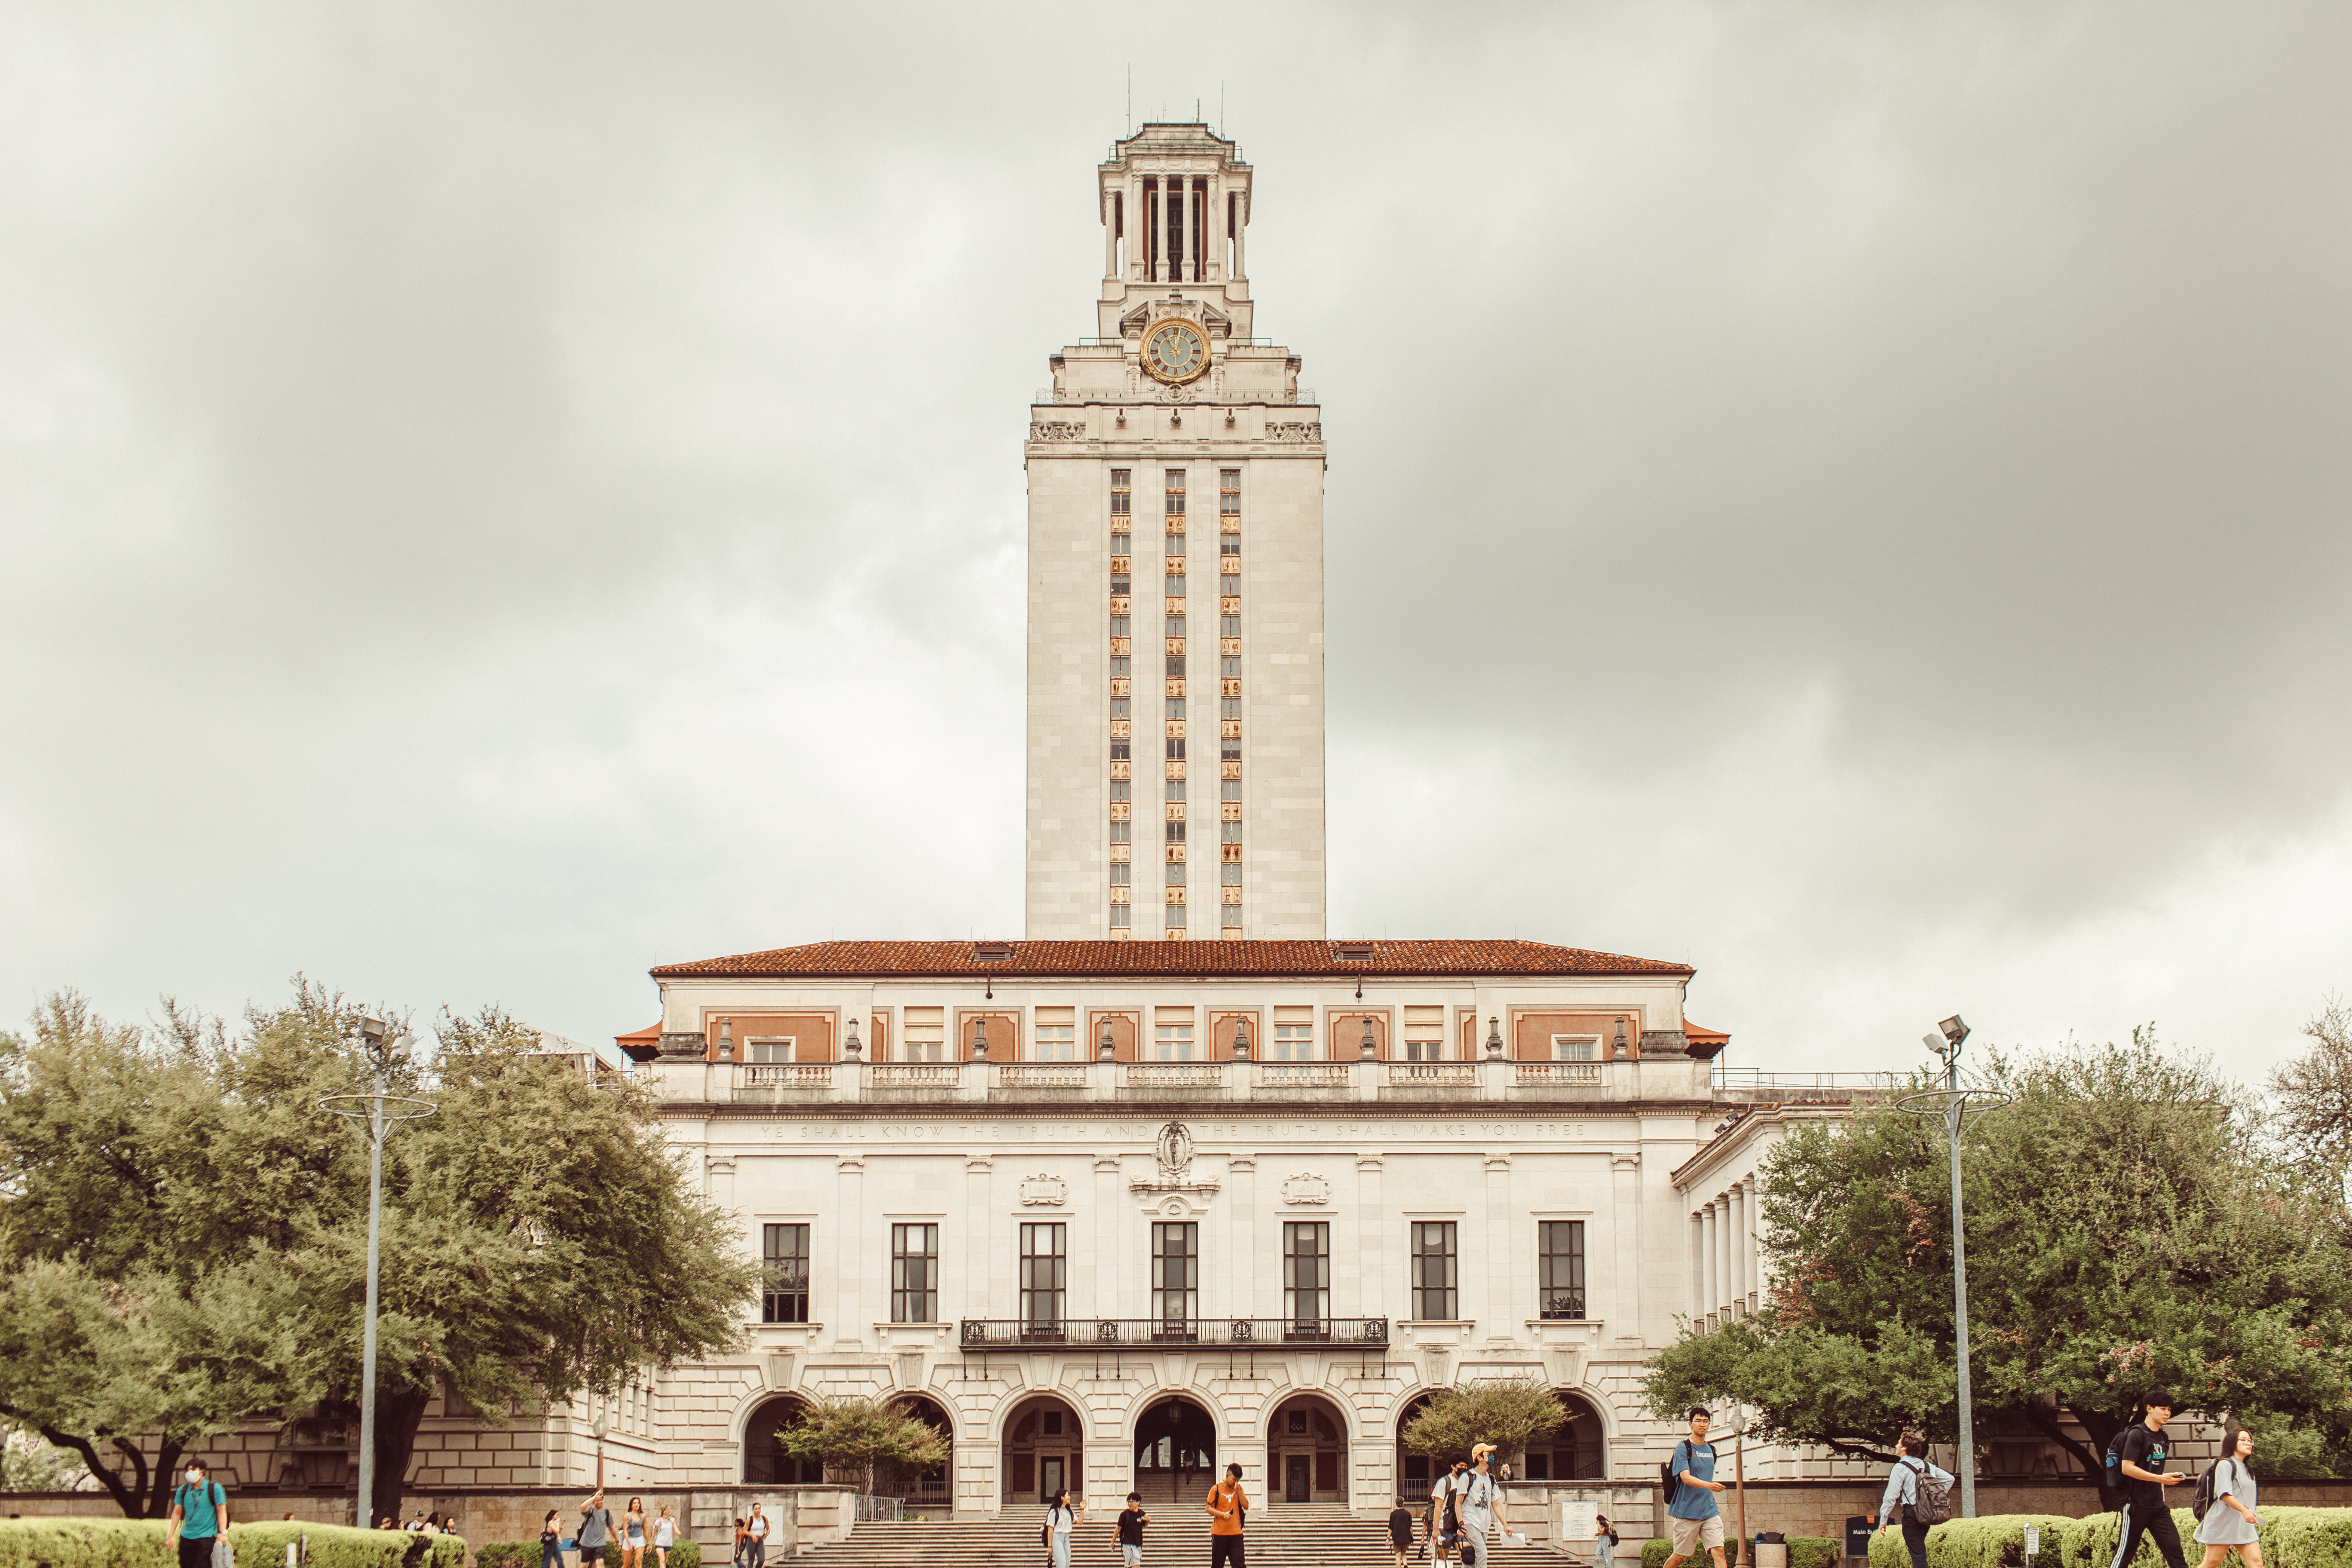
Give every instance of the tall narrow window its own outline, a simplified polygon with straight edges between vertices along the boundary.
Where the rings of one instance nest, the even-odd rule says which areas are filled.
[[[909,1323],[927,1323],[938,1321],[938,1226],[934,1224],[892,1224],[891,1232],[892,1321]]]
[[[1415,1221],[1411,1224],[1411,1294],[1413,1319],[1421,1321],[1451,1321],[1458,1319],[1456,1225],[1451,1221]]]
[[[806,1323],[809,1320],[810,1271],[810,1226],[806,1224],[770,1224],[763,1226],[762,1252],[762,1321],[772,1323]]]
[[[1128,812],[1131,784],[1133,731],[1131,680],[1132,582],[1132,468],[1110,468],[1110,665],[1109,764],[1113,807],[1108,832],[1115,860],[1108,893],[1107,933],[1115,941],[1130,935],[1129,864],[1123,859],[1132,832]]]
[[[1191,1332],[1191,1324],[1198,1316],[1198,1225],[1192,1222],[1154,1222],[1152,1226],[1151,1311],[1162,1332]]]
[[[1284,1315],[1292,1333],[1319,1334],[1328,1332],[1330,1285],[1329,1226],[1328,1222],[1285,1222],[1283,1235],[1284,1255]]]
[[[1583,1221],[1538,1221],[1538,1269],[1539,1315],[1542,1319],[1579,1320],[1585,1318],[1585,1226]]]
[[[1066,1288],[1066,1224],[1058,1223],[1024,1223],[1019,1226],[1018,1291],[1020,1314],[1024,1332],[1034,1334],[1059,1334],[1064,1317]]]

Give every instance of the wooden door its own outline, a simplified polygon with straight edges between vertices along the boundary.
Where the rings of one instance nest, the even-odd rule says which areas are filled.
[[[1293,1502],[1307,1502],[1311,1500],[1311,1459],[1309,1456],[1295,1454],[1286,1456],[1284,1500]]]

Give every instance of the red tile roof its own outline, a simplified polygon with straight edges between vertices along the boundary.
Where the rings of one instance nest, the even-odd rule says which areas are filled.
[[[1310,941],[1207,940],[1193,942],[826,942],[655,967],[653,978],[1166,976],[1230,977],[1391,975],[1394,976],[1693,975],[1688,965],[1517,940]],[[1002,950],[1006,957],[983,961],[975,955],[980,949]],[[1342,952],[1369,952],[1369,958],[1342,958]]]

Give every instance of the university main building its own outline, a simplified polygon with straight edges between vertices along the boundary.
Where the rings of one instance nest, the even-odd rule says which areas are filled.
[[[855,1394],[899,1403],[951,1438],[944,1471],[885,1479],[912,1505],[961,1515],[1033,1507],[1065,1485],[1114,1509],[1129,1489],[1161,1498],[1237,1459],[1264,1510],[1426,1496],[1429,1465],[1400,1446],[1401,1427],[1433,1391],[1479,1379],[1539,1377],[1570,1418],[1521,1471],[1535,1487],[1651,1482],[1670,1433],[1640,1408],[1640,1371],[1679,1323],[1753,1310],[1761,1288],[1752,1239],[1757,1155],[1790,1110],[1741,1116],[1758,1091],[1717,1088],[1712,1061],[1727,1041],[1686,1017],[1687,966],[1526,941],[1334,941],[1326,934],[1323,423],[1296,353],[1256,336],[1245,256],[1254,170],[1202,124],[1149,124],[1097,172],[1105,260],[1095,336],[1058,351],[1029,418],[1027,910],[1025,941],[820,942],[659,968],[660,1022],[622,1041],[656,1084],[673,1137],[767,1266],[745,1355],[665,1373],[637,1429],[606,1437],[619,1486],[784,1484],[803,1479],[774,1437],[808,1402]]]

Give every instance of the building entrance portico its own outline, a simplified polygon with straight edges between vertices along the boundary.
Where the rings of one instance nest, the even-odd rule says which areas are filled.
[[[1265,1436],[1268,1451],[1266,1489],[1276,1503],[1347,1502],[1346,1459],[1348,1431],[1344,1415],[1333,1403],[1320,1394],[1300,1394],[1282,1401],[1274,1410]]]
[[[1050,1502],[1065,1487],[1076,1494],[1083,1494],[1084,1452],[1081,1418],[1076,1409],[1056,1395],[1037,1395],[1021,1403],[1007,1419],[1003,1442],[1002,1502],[1009,1507]]]
[[[1135,1434],[1135,1488],[1147,1501],[1177,1502],[1197,1491],[1204,1494],[1214,1479],[1216,1444],[1215,1424],[1207,1410],[1191,1399],[1179,1394],[1154,1400],[1139,1419]]]

